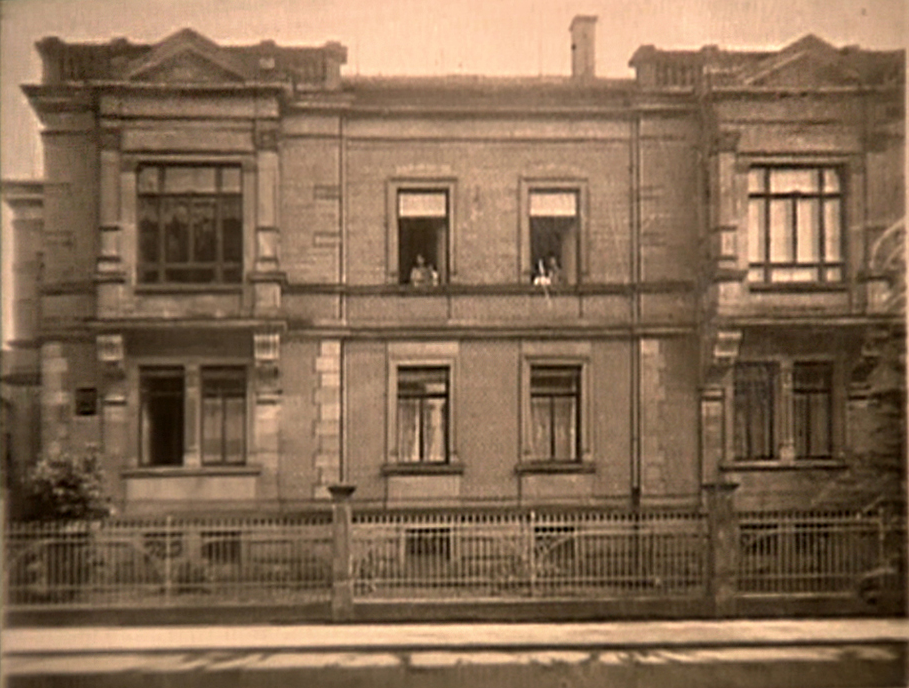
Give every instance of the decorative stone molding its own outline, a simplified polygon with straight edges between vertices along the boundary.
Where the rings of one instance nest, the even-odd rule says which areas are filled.
[[[280,332],[262,332],[254,334],[254,357],[257,376],[259,397],[275,395],[279,392],[280,337]]]
[[[98,360],[101,364],[105,375],[111,378],[121,378],[125,376],[125,367],[124,363],[125,355],[125,350],[123,336],[122,334],[99,334],[96,339],[97,354]]]
[[[714,366],[725,368],[731,366],[735,361],[738,355],[742,337],[742,332],[739,330],[720,330],[716,332],[713,343],[713,362]]]

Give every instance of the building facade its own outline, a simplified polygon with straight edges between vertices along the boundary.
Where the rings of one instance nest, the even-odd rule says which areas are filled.
[[[902,345],[902,221],[904,214],[904,54],[834,47],[811,35],[769,52],[637,50],[631,61],[636,78],[607,80],[594,75],[595,16],[572,22],[572,76],[535,78],[341,76],[345,47],[221,46],[188,29],[154,44],[40,42],[43,82],[23,87],[44,128],[43,231],[28,260],[40,260],[32,351],[40,381],[40,451],[55,454],[95,444],[103,456],[108,490],[121,512],[288,511],[324,506],[331,483],[353,483],[355,503],[375,507],[580,505],[609,507],[697,505],[705,483],[736,483],[739,508],[778,508],[871,500],[883,487],[850,479],[865,456],[870,415],[868,343],[874,332],[889,332]]]

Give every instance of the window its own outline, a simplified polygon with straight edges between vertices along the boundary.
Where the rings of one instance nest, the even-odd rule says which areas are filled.
[[[222,368],[201,368],[202,390],[202,464],[243,464],[245,459],[246,391],[245,370],[241,367],[226,367]]]
[[[831,457],[832,366],[828,363],[795,363],[793,369],[793,391],[795,434],[795,447],[796,459],[825,459]]]
[[[143,464],[150,466],[175,466],[183,464],[184,446],[184,372],[182,368],[145,368],[140,371],[141,401],[140,430],[141,438],[140,457]]]
[[[736,460],[824,460],[833,458],[833,365],[829,362],[805,361],[784,361],[780,363],[772,362],[750,362],[737,364],[734,373],[734,434],[735,456]]]
[[[573,284],[577,282],[577,261],[579,236],[578,225],[578,192],[574,190],[546,189],[536,189],[529,192],[529,214],[531,269],[531,281],[536,284]]]
[[[445,367],[400,367],[397,373],[397,424],[399,461],[412,463],[421,462],[443,463],[448,461],[449,391],[449,369]]]
[[[79,416],[94,416],[97,412],[97,388],[77,388],[75,392],[75,413]]]
[[[237,283],[241,281],[243,255],[241,173],[240,166],[144,165],[138,170],[139,282],[145,284],[178,283],[200,284],[223,283]]]
[[[449,226],[449,194],[447,190],[427,189],[398,189],[397,194],[398,251],[398,283],[422,287],[432,286],[447,281],[448,267],[447,247]]]
[[[834,167],[790,167],[756,166],[749,170],[748,202],[749,281],[755,282],[779,283],[786,282],[840,282],[843,278],[842,233],[844,200],[840,171]]]
[[[580,456],[580,390],[581,366],[532,366],[530,374],[531,450],[532,459],[539,461],[577,461]]]
[[[735,366],[734,377],[734,389],[735,459],[740,460],[765,460],[775,458],[774,429],[774,391],[777,375],[777,365],[772,363],[740,363]]]

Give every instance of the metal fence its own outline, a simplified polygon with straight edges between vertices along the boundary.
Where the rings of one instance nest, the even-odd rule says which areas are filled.
[[[827,595],[882,596],[905,588],[904,516],[876,512],[741,512],[723,527],[732,538],[711,533],[709,515],[700,511],[512,511],[354,512],[350,532],[351,569],[356,600],[613,599],[706,599],[710,592],[711,564],[722,542],[735,546],[735,594],[741,597]],[[95,523],[7,524],[4,547],[5,603],[9,609],[90,607],[94,608],[247,604],[290,605],[331,599],[334,531],[329,512],[291,517],[113,519]]]
[[[892,587],[900,584],[905,551],[903,546],[905,531],[902,518],[890,515],[883,509],[870,512],[843,511],[827,512],[746,512],[737,515],[739,536],[737,581],[739,594],[813,594],[828,593],[861,594],[863,585]]]
[[[354,592],[360,598],[449,598],[558,597],[703,596],[706,583],[707,523],[703,513],[644,513],[589,512],[531,513],[396,513],[354,514],[352,533]]]
[[[300,518],[278,518],[114,520],[65,524],[11,524],[7,526],[5,559],[7,604],[11,607],[81,606],[102,607],[253,603],[257,602],[288,603],[328,599],[331,582],[331,523],[329,514]]]

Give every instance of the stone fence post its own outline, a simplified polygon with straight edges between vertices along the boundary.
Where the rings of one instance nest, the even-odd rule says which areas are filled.
[[[733,509],[733,494],[738,484],[717,482],[703,485],[708,518],[708,598],[711,604],[713,616],[728,617],[734,615],[737,589],[737,575],[739,540],[737,520]]]
[[[353,620],[353,585],[351,551],[352,514],[350,498],[356,487],[348,484],[336,484],[327,486],[332,498],[332,570],[331,611],[332,622],[344,622]]]

